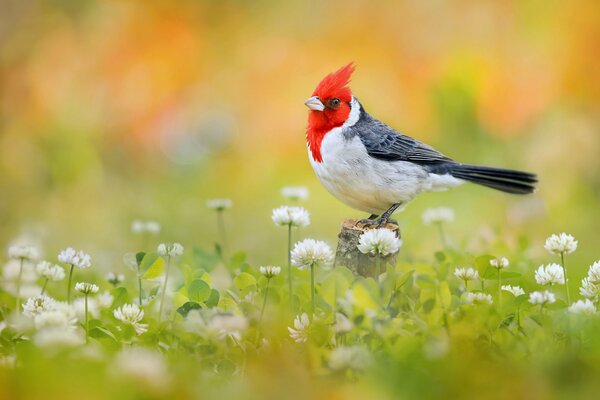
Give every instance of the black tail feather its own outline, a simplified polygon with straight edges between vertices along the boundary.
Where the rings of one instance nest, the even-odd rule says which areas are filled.
[[[455,164],[449,167],[449,173],[454,177],[512,194],[529,194],[535,191],[535,185],[537,182],[537,178],[535,174],[520,171],[480,166],[459,164]]]

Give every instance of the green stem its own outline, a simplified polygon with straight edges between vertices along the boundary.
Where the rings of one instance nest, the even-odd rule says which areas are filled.
[[[269,288],[270,278],[268,278],[265,290],[264,298],[262,306],[260,315],[259,324],[260,326],[262,323],[263,317],[266,306],[268,293]]]
[[[498,303],[498,308],[502,307],[501,306],[501,271],[498,267],[497,271],[498,275],[498,289],[497,293]]]
[[[293,303],[293,296],[292,277],[291,254],[292,248],[291,250],[292,244],[292,227],[291,222],[288,226],[288,249],[287,253],[288,269],[288,282],[289,296],[290,310],[292,314],[294,310]]]
[[[161,299],[159,309],[159,322],[161,321],[165,295],[166,291],[169,274],[171,261],[171,256],[167,254],[167,265],[165,273],[165,278],[161,295]]]
[[[20,298],[21,282],[23,269],[24,259],[20,257],[20,264],[18,276],[16,284],[16,312],[19,312],[20,304]]]
[[[561,263],[563,268],[565,281],[566,292],[567,300],[567,304],[570,305],[571,303],[570,299],[569,284],[568,280],[567,271],[564,260],[564,253],[562,252],[560,253],[561,257]]]
[[[221,208],[217,210],[217,215],[219,230],[221,238],[221,248],[222,254],[224,259],[226,259],[226,250],[228,246],[227,241],[225,225],[224,216],[224,212]]]
[[[464,279],[465,288],[465,292],[468,292],[468,280],[466,279]]]
[[[48,280],[50,279],[46,278],[41,291],[40,295],[43,295],[45,292],[48,282]]]
[[[137,269],[138,286],[139,290],[139,306],[142,307],[142,283],[140,267],[138,264]]]
[[[85,293],[85,323],[86,339],[86,343],[88,342],[89,330],[88,310],[88,295],[89,294]]]
[[[71,290],[72,278],[74,267],[74,266],[72,263],[70,269],[68,282],[67,297],[67,301],[70,305],[71,303]]]
[[[315,291],[314,272],[314,265],[311,265],[311,314],[311,321],[314,317],[315,313]]]
[[[437,222],[436,224],[438,227],[438,229],[442,244],[443,244],[443,247],[447,247],[447,242],[446,237],[444,233],[442,224],[441,222]]]

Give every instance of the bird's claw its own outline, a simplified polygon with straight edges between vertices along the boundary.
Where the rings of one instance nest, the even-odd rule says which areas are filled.
[[[378,225],[378,220],[365,219],[361,219],[361,220],[356,221],[355,226],[359,226],[362,228],[370,228],[377,227]]]

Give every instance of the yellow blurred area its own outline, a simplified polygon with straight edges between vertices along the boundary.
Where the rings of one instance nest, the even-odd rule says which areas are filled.
[[[539,243],[551,232],[566,230],[582,238],[581,263],[592,261],[592,244],[600,240],[597,227],[600,192],[599,134],[600,74],[600,8],[596,1],[393,1],[381,2],[345,1],[34,1],[4,0],[0,20],[0,243],[7,243],[20,235],[38,236],[50,254],[67,245],[82,246],[97,252],[110,248],[113,262],[128,248],[129,222],[135,218],[156,218],[164,225],[163,239],[179,240],[188,245],[209,246],[214,240],[214,217],[204,206],[207,197],[231,197],[235,204],[227,222],[232,232],[233,247],[251,249],[250,259],[262,263],[282,261],[270,238],[282,236],[269,222],[270,210],[284,201],[279,194],[281,186],[301,184],[312,189],[308,207],[315,223],[304,233],[334,241],[340,220],[363,215],[342,206],[321,188],[307,162],[304,134],[307,112],[302,103],[324,75],[353,60],[357,66],[351,88],[369,112],[396,128],[430,144],[456,160],[531,170],[540,174],[540,191],[529,201],[473,187],[424,196],[399,215],[409,249],[432,246],[419,222],[420,212],[427,206],[444,204],[457,209],[459,220],[450,234],[477,242],[487,228],[509,236],[529,235]]]

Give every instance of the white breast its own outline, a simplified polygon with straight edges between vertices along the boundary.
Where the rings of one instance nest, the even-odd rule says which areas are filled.
[[[429,173],[419,165],[402,161],[384,161],[369,156],[359,137],[344,138],[343,132],[346,128],[355,124],[359,116],[359,105],[353,98],[351,113],[346,123],[339,128],[335,128],[326,134],[321,144],[321,153],[323,160],[320,164],[314,160],[310,151],[308,153],[311,164],[316,174],[326,189],[338,199],[352,208],[365,212],[379,215],[388,209],[394,203],[406,204],[423,191],[442,190],[460,183],[457,179],[447,176],[442,177]]]

